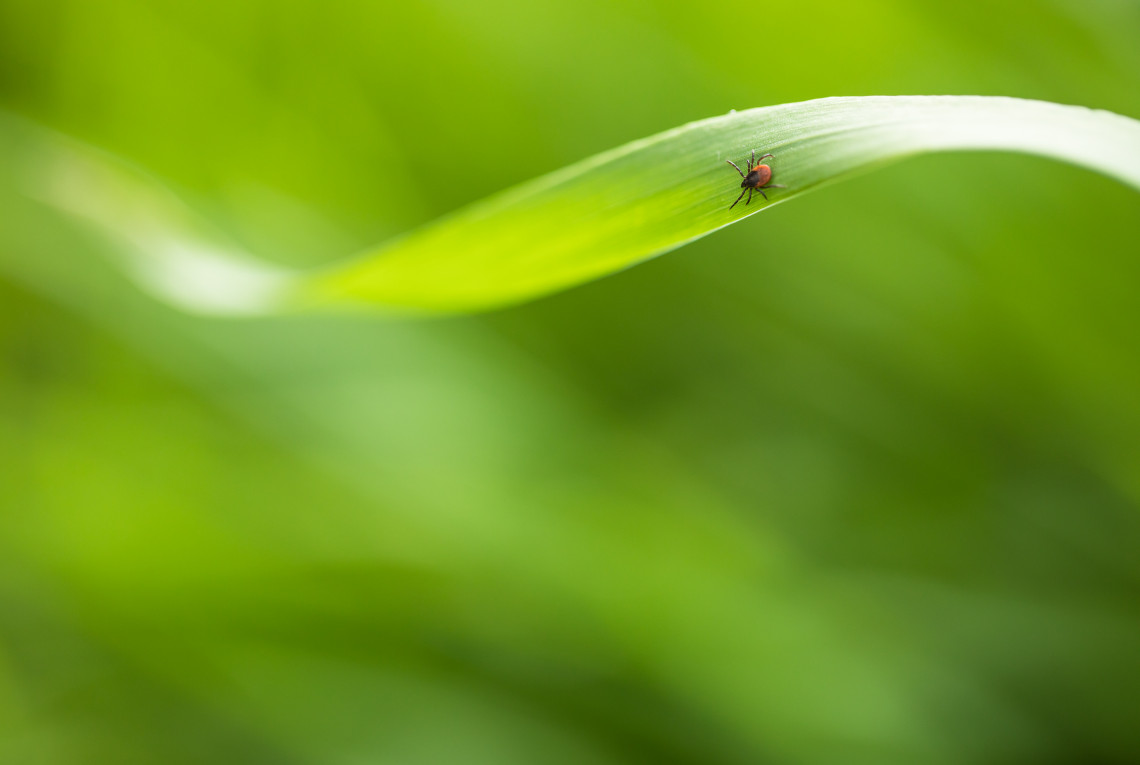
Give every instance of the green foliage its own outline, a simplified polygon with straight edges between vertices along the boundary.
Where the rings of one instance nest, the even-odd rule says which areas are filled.
[[[278,290],[299,275],[347,275],[344,256],[461,218],[494,194],[640,137],[735,107],[788,103],[839,93],[1002,93],[1140,116],[1140,18],[1128,3],[1084,2],[961,4],[819,0],[754,25],[755,4],[729,1],[712,14],[690,3],[487,0],[420,3],[98,0],[68,4],[0,0],[0,106],[0,210],[0,763],[221,763],[940,763],[1132,762],[1140,754],[1137,583],[1140,579],[1140,313],[1135,190],[1082,168],[1004,152],[927,154],[819,190],[638,268],[499,311],[426,320],[338,310],[278,311]],[[736,179],[722,159],[740,160],[762,127],[693,152],[693,200],[711,228],[761,208],[727,211]],[[1118,139],[1052,141],[1055,121],[1040,119],[1008,139],[1119,176],[1135,159]],[[786,150],[772,163],[791,194],[808,185]],[[640,182],[632,195],[670,191]]]

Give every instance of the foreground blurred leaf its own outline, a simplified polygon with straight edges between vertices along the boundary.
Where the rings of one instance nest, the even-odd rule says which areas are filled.
[[[198,227],[162,189],[72,147],[42,166],[51,167],[49,181],[33,180],[37,195],[114,233],[131,258],[130,267],[148,286],[189,307],[208,311],[258,313],[297,307],[363,305],[385,309],[446,312],[476,311],[519,302],[606,275],[675,248],[767,207],[860,171],[909,156],[952,150],[1003,150],[1041,155],[1083,166],[1140,188],[1140,122],[1104,111],[1010,98],[936,96],[833,98],[755,109],[697,122],[626,145],[496,195],[340,265],[312,274],[270,270],[223,245],[203,243]],[[729,209],[739,190],[739,178],[725,160],[742,164],[752,151],[773,154],[774,180],[787,187]],[[961,190],[965,193],[987,179],[972,177],[964,165]],[[443,185],[463,184],[465,171],[461,163]]]

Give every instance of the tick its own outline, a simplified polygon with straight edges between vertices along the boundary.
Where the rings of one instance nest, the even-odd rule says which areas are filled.
[[[747,174],[740,170],[738,166],[730,160],[726,160],[743,178],[740,187],[748,192],[746,206],[750,203],[753,191],[758,191],[767,201],[767,197],[763,190],[767,188],[786,188],[786,186],[769,183],[772,176],[772,169],[766,164],[757,164],[755,149],[751,154],[752,159],[748,166],[750,168]],[[730,210],[742,199],[746,191],[742,191],[734,203],[730,206]],[[760,161],[770,157],[775,158],[771,153],[760,156]]]

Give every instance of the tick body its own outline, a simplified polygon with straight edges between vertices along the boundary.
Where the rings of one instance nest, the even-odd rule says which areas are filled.
[[[767,200],[764,188],[786,188],[785,186],[770,183],[772,176],[772,170],[768,165],[758,164],[754,149],[751,155],[751,160],[748,164],[749,170],[746,174],[734,163],[730,160],[726,160],[741,176],[743,180],[740,185],[743,190],[729,209],[733,209],[747,191],[748,197],[746,205],[750,204],[753,191],[757,192]],[[760,161],[770,157],[775,158],[771,153],[760,156]]]

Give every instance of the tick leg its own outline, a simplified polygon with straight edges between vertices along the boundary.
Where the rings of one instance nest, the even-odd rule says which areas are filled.
[[[755,190],[762,195],[765,199],[767,201],[768,199],[762,188],[759,187]]]
[[[766,154],[765,154],[759,158],[761,161],[767,158],[774,158],[774,155],[770,153]]]
[[[751,154],[752,160],[749,166],[750,170],[756,166],[755,151],[755,149],[753,149]]]
[[[744,195],[744,191],[743,190],[736,200],[730,207],[730,211],[740,200]]]
[[[773,188],[787,188],[787,186],[778,184],[767,184],[764,186],[760,188],[762,188],[766,189]]]
[[[753,187],[749,187],[748,192],[748,199],[745,206],[749,205],[752,197],[753,191]]]
[[[737,165],[730,160],[726,160],[727,163],[734,167],[735,170],[742,176],[740,177],[745,177],[745,175],[740,169]]]

